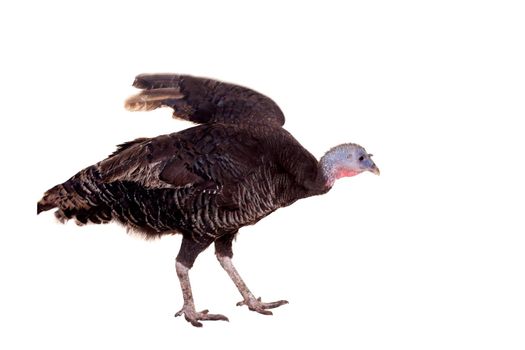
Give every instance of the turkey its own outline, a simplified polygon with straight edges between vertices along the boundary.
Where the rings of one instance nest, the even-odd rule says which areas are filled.
[[[183,307],[175,316],[183,315],[192,325],[200,327],[203,320],[228,320],[225,316],[204,311],[196,312],[188,273],[198,255],[213,243],[218,261],[237,287],[243,299],[238,305],[246,305],[250,310],[269,315],[272,309],[287,303],[287,301],[264,302],[253,294],[244,282],[232,263],[232,242],[241,227],[254,224],[277,209],[287,206],[300,199],[327,193],[338,178],[353,176],[366,171],[379,175],[379,170],[363,147],[352,143],[341,144],[330,149],[319,161],[283,128],[285,118],[277,104],[267,97],[251,89],[210,79],[171,74],[143,74],[136,77],[133,86],[142,90],[138,94],[129,98],[124,105],[130,111],[146,111],[168,106],[173,109],[173,117],[190,121],[199,125],[178,132],[153,138],[141,138],[121,144],[109,157],[82,170],[65,182],[47,190],[37,205],[37,213],[56,208],[55,215],[62,223],[72,218],[77,224],[118,222],[149,239],[168,234],[182,234],[182,242],[176,261],[176,271],[182,289]]]

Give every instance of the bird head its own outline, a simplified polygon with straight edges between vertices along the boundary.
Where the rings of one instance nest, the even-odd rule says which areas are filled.
[[[378,168],[371,158],[372,154],[367,153],[363,147],[359,145],[351,143],[347,143],[333,147],[321,158],[320,165],[327,185],[332,186],[335,181],[340,178],[354,176],[366,171],[379,175],[380,173]]]

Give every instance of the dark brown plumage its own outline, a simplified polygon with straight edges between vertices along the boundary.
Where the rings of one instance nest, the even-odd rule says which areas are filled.
[[[263,303],[250,292],[231,263],[233,238],[241,227],[253,224],[277,209],[291,204],[299,199],[327,192],[338,177],[351,176],[366,170],[378,173],[377,168],[363,148],[353,144],[340,145],[329,151],[319,162],[286,131],[282,127],[285,118],[278,106],[269,98],[249,89],[208,79],[179,75],[163,74],[159,75],[139,75],[133,84],[144,91],[126,100],[126,107],[131,110],[149,110],[164,106],[173,108],[175,117],[202,124],[176,133],[150,138],[141,138],[119,145],[116,151],[106,159],[79,172],[67,181],[48,190],[38,203],[37,213],[56,208],[55,215],[61,221],[73,219],[80,224],[116,221],[148,237],[180,233],[183,238],[176,265],[184,297],[184,305],[178,315],[183,314],[194,326],[201,326],[200,320],[225,320],[224,316],[195,311],[188,274],[198,254],[215,242],[217,257],[240,291],[246,304],[250,309],[266,314],[270,313],[267,309],[279,306],[287,302]]]

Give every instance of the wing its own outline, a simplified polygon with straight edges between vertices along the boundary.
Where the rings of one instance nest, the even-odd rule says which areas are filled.
[[[284,115],[276,103],[269,98],[253,90],[243,87],[210,79],[182,75],[168,74],[143,74],[136,77],[132,86],[144,90],[138,94],[131,97],[126,101],[125,106],[130,111],[147,111],[166,106],[174,109],[173,117],[191,121],[200,124],[219,123],[232,124],[261,123],[282,126],[285,121]]]
[[[104,182],[127,181],[138,183],[147,188],[182,188],[187,187],[199,192],[206,192],[217,196],[218,202],[224,206],[234,206],[233,199],[236,185],[268,162],[260,139],[248,131],[231,125],[217,124],[210,124],[187,129],[177,133],[161,136],[151,139],[139,139],[119,146],[116,152],[106,159],[98,164],[98,169]]]

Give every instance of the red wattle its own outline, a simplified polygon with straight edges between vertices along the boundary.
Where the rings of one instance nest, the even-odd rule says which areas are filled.
[[[344,177],[349,177],[354,176],[358,174],[359,174],[359,172],[347,169],[340,169],[336,174],[336,178],[338,179]]]

